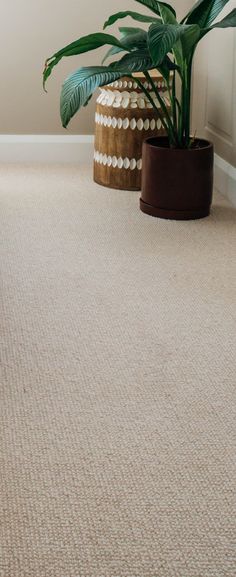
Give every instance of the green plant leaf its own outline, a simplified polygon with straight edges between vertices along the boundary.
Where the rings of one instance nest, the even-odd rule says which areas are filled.
[[[214,21],[229,1],[230,0],[199,0],[193,7],[190,11],[185,19],[185,24],[198,24],[200,28],[205,28],[210,26]]]
[[[81,38],[78,40],[66,46],[51,57],[46,60],[45,67],[43,75],[43,82],[44,88],[47,79],[51,75],[53,67],[64,57],[76,55],[91,51],[108,44],[119,47],[123,50],[123,46],[118,39],[114,36],[108,34],[102,33],[95,33]]]
[[[126,27],[122,27],[118,29],[121,33],[120,43],[123,45],[123,50],[118,47],[112,47],[106,54],[102,62],[103,64],[107,58],[112,56],[120,52],[125,51],[132,51],[139,48],[147,48],[147,31],[140,28]]]
[[[150,52],[153,62],[157,65],[161,64],[167,54],[171,51],[183,32],[183,27],[178,25],[170,24],[158,24],[156,23],[150,27],[148,35],[148,44]]]
[[[191,25],[179,25],[176,19],[170,10],[166,6],[162,6],[159,1],[160,8],[160,12],[162,19],[165,24],[170,24],[175,25],[180,27],[180,38],[173,47],[173,52],[177,63],[182,69],[183,63],[183,59],[190,60],[192,57],[192,53],[201,36],[200,28],[197,24]]]
[[[176,16],[165,3],[159,2],[158,1],[160,12],[161,17],[164,24],[168,24],[172,25],[179,26],[179,25],[176,19]],[[174,46],[173,47],[173,53],[176,61],[179,67],[182,68],[183,60],[182,46],[180,40],[177,40]]]
[[[226,16],[220,21],[210,27],[205,28],[201,30],[201,38],[202,38],[213,29],[217,28],[221,29],[231,27],[236,27],[236,9],[234,9]]]
[[[63,127],[67,127],[71,119],[81,107],[87,105],[89,99],[96,89],[98,87],[112,82],[124,75],[124,73],[116,72],[107,67],[97,66],[99,67],[85,67],[81,68],[69,76],[64,82],[62,86],[60,106],[61,118]]]
[[[178,24],[177,20],[176,19],[176,14],[168,4],[161,2],[158,1],[159,12],[163,23],[166,24]]]
[[[144,6],[145,6],[151,10],[156,14],[159,16],[160,15],[159,6],[158,7],[159,2],[156,0],[135,0],[138,2]],[[161,3],[166,6],[172,11],[174,15],[176,15],[175,10],[168,4],[164,2]]]
[[[104,64],[104,63],[108,58],[113,56],[121,52],[123,52],[127,49],[124,48],[122,49],[118,47],[111,47],[108,51],[104,57],[102,61],[102,64]]]
[[[124,27],[120,27],[119,30],[121,34],[120,42],[121,44],[126,46],[128,50],[131,50],[142,47],[147,45],[147,39],[148,33],[147,31],[140,28]]]
[[[149,23],[153,22],[158,21],[158,18],[157,18],[150,16],[143,15],[136,12],[130,11],[121,11],[123,12],[118,12],[109,17],[109,18],[105,23],[103,29],[107,28],[109,26],[113,25],[117,20],[125,18],[129,16],[130,17],[137,21]]]
[[[174,64],[168,56],[166,56],[163,61],[160,65],[157,66],[158,70],[165,80],[167,84],[168,85],[169,85],[170,77],[170,72],[178,69],[178,65],[177,67],[175,63]]]
[[[102,64],[104,63],[107,58],[113,56],[118,53],[124,51],[129,51],[134,50],[138,48],[147,47],[147,31],[140,28],[128,27],[122,27],[118,29],[121,33],[120,43],[123,45],[123,50],[119,47],[113,47],[108,51],[103,59]]]
[[[234,8],[229,14],[224,17],[221,21],[216,23],[211,26],[211,29],[217,28],[221,28],[236,27],[236,8]]]
[[[58,62],[62,59],[59,57],[57,58],[55,57],[51,65],[48,64],[48,61],[46,61],[43,73],[43,87],[46,92],[45,84],[46,85],[47,80],[51,74],[52,72],[52,68],[58,64]]]
[[[200,27],[196,24],[192,24],[194,25],[188,25],[184,26],[184,31],[181,37],[182,50],[183,56],[187,61],[192,58],[192,56],[193,52],[201,37],[201,31]]]
[[[127,54],[122,57],[120,61],[111,63],[110,65],[113,70],[126,72],[126,74],[129,73],[140,72],[152,69],[154,68],[150,55],[147,49],[139,49]]]

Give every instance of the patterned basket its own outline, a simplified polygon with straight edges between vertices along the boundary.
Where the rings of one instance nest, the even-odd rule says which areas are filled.
[[[158,102],[153,92],[153,97],[160,112],[155,110],[135,80],[125,77],[100,89],[100,94],[96,103],[95,126],[94,176],[95,182],[104,186],[125,190],[140,190],[141,186],[142,158],[142,144],[144,139],[152,136],[165,134],[160,118],[162,113]],[[159,91],[165,98],[167,107],[169,103],[167,98],[165,84],[161,76],[154,76],[153,80]],[[139,77],[146,88],[151,89],[143,75]]]

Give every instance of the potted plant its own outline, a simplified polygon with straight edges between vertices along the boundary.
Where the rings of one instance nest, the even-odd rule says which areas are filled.
[[[190,126],[191,112],[191,90],[193,57],[198,43],[207,33],[216,28],[236,27],[236,7],[219,22],[218,17],[229,0],[198,0],[182,20],[178,23],[174,8],[165,2],[154,0],[135,0],[150,10],[148,15],[130,11],[119,12],[111,16],[104,25],[104,29],[129,15],[135,21],[149,24],[148,30],[138,27],[120,28],[120,38],[104,33],[92,34],[81,38],[56,53],[46,61],[44,72],[44,86],[54,67],[64,57],[81,54],[98,48],[105,45],[111,46],[105,58],[117,57],[105,67],[104,60],[101,66],[82,67],[68,77],[63,84],[61,95],[61,118],[63,126],[67,127],[70,120],[82,106],[86,106],[97,87],[113,82],[123,76],[131,76],[137,72],[143,72],[152,90],[141,87],[155,108],[156,99],[162,112],[161,120],[168,136],[150,138],[143,145],[143,176],[142,181],[141,210],[151,215],[165,218],[182,219],[202,218],[209,215],[212,198],[213,178],[213,146],[210,142],[192,135]],[[167,109],[166,102],[153,83],[150,71],[156,69],[164,78],[169,95],[171,110]]]

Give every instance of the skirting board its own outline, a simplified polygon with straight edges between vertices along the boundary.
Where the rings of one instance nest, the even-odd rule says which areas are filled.
[[[0,163],[60,163],[81,163],[92,162],[93,158],[94,144],[94,136],[90,135],[0,135]],[[236,168],[231,165],[215,153],[215,187],[218,191],[229,199],[232,204],[236,207]]]
[[[90,135],[0,135],[0,163],[64,163],[85,163],[93,160],[94,140],[94,136]]]
[[[226,196],[233,206],[236,207],[236,168],[234,167],[219,156],[215,153],[215,187],[222,195]]]

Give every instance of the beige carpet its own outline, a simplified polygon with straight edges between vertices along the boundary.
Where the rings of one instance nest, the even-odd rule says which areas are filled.
[[[216,198],[212,216],[204,221],[183,223],[157,220],[138,212],[138,193],[111,191],[93,184],[88,168],[55,166],[43,167],[4,166],[0,170],[1,297],[2,373],[1,384],[1,544],[0,577],[236,577],[235,528],[235,434],[236,342],[236,211],[220,198]]]

